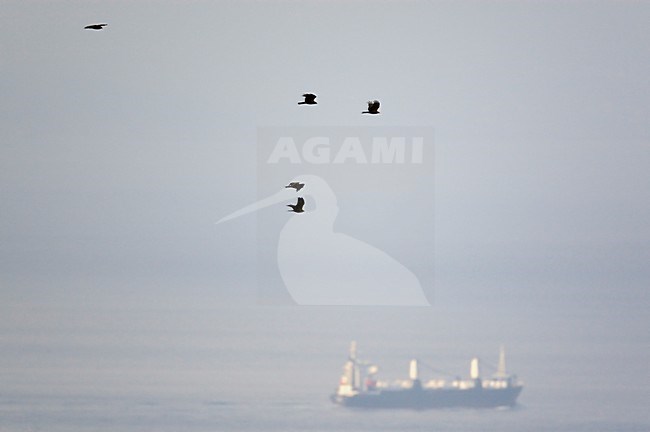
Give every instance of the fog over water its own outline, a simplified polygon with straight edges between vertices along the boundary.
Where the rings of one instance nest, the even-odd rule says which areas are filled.
[[[10,1],[3,2],[0,29],[0,431],[236,430],[650,431],[650,314],[650,223],[650,30],[649,2],[195,1],[122,2]],[[289,215],[284,203],[215,226],[216,221],[282,187],[298,173],[323,176],[337,194],[339,210],[334,229],[382,250],[416,274],[431,307],[301,306],[293,304],[277,265],[277,240]],[[454,375],[468,376],[470,358],[480,356],[488,375],[503,343],[509,369],[525,382],[518,406],[511,410],[351,411],[332,405],[328,398],[338,382],[350,341],[357,340],[362,357],[379,364],[382,378],[406,378],[411,357]],[[352,129],[363,137],[391,127],[404,131],[432,130],[421,165],[299,164],[271,167],[263,161],[270,130],[295,134],[300,127],[337,137]],[[361,116],[368,99],[381,99],[381,115]],[[304,92],[317,93],[318,106],[297,106]],[[85,24],[108,22],[105,31],[82,30]],[[319,205],[307,196],[307,208]]]
[[[530,311],[495,306],[489,309],[473,306],[447,309],[411,308],[253,307],[226,309],[121,310],[85,311],[35,309],[20,317],[13,316],[14,326],[3,326],[3,392],[1,400],[3,430],[107,430],[114,428],[129,430],[297,430],[521,430],[549,431],[554,430],[647,431],[648,376],[640,359],[648,355],[647,328],[636,319],[617,316],[604,305],[591,305],[590,309],[570,313],[541,307]],[[516,408],[509,410],[452,410],[380,412],[348,411],[330,403],[328,396],[336,386],[350,338],[358,339],[361,357],[379,363],[381,375],[387,379],[406,378],[409,358],[418,358],[435,369],[467,377],[470,357],[477,355],[485,361],[484,372],[489,374],[496,363],[499,343],[506,345],[508,370],[519,375],[526,385]],[[422,378],[450,378],[422,366]],[[639,307],[629,312],[642,314]],[[615,330],[624,324],[626,332]]]

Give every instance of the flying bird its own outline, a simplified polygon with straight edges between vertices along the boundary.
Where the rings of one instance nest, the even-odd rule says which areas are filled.
[[[306,104],[310,105],[317,104],[317,102],[315,100],[317,96],[314,94],[308,93],[301,95],[304,97],[304,101],[298,103],[299,105],[302,104]]]
[[[344,233],[335,231],[334,226],[339,211],[335,193],[323,178],[313,175],[304,175],[293,179],[292,183],[305,184],[301,194],[312,197],[314,207],[299,217],[288,217],[280,232],[277,248],[277,265],[285,287],[295,302],[301,305],[394,305],[424,306],[429,305],[417,276],[402,264],[382,250]],[[294,198],[296,192],[283,188],[274,194],[223,217],[216,223],[222,223]],[[300,197],[295,207],[302,209],[304,198]]]
[[[85,26],[84,29],[97,30],[103,30],[104,27],[108,25],[109,24],[103,23],[101,24],[93,24]]]
[[[294,205],[289,204],[287,206],[292,208],[293,209],[288,212],[300,213],[304,212],[303,207],[305,202],[303,198],[299,197],[296,204]]]
[[[297,191],[296,192],[303,188],[304,187],[304,183],[294,182],[292,182],[285,186],[285,188],[293,188]]]
[[[380,101],[376,100],[372,100],[374,101],[369,101],[367,102],[368,106],[368,111],[363,111],[362,114],[379,114]]]

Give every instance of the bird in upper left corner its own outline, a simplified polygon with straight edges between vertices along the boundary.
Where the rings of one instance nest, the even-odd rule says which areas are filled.
[[[91,24],[84,27],[84,29],[95,30],[103,30],[103,28],[109,24],[105,23],[102,23],[100,24]]]
[[[313,105],[318,103],[315,100],[317,96],[314,94],[309,93],[305,93],[304,95],[303,93],[304,101],[298,103],[299,105],[304,104]]]

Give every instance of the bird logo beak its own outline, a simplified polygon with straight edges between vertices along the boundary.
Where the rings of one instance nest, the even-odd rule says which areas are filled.
[[[286,189],[284,188],[275,194],[244,207],[222,218],[215,223],[218,224],[228,221],[253,212],[257,211],[269,206],[279,203],[291,200],[295,200],[296,195],[296,191],[290,188]]]

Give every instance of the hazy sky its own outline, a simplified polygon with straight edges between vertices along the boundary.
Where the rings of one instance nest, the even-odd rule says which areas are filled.
[[[423,126],[435,129],[435,180],[428,191],[435,203],[434,216],[421,235],[433,239],[421,252],[435,255],[435,285],[425,288],[433,303],[510,299],[518,304],[553,299],[616,298],[628,303],[648,302],[650,240],[650,2],[571,2],[199,1],[4,1],[0,13],[0,300],[4,304],[127,304],[146,300],[163,304],[216,304],[254,300],[258,248],[255,217],[238,219],[224,230],[213,222],[257,198],[256,133],[261,126],[366,126],[370,119],[359,114],[369,97],[382,100],[382,115],[372,117],[373,126]],[[319,106],[306,109],[295,104],[305,90],[319,94]],[[109,22],[102,33],[83,30],[84,24]],[[369,241],[382,244],[382,232],[366,232]]]

